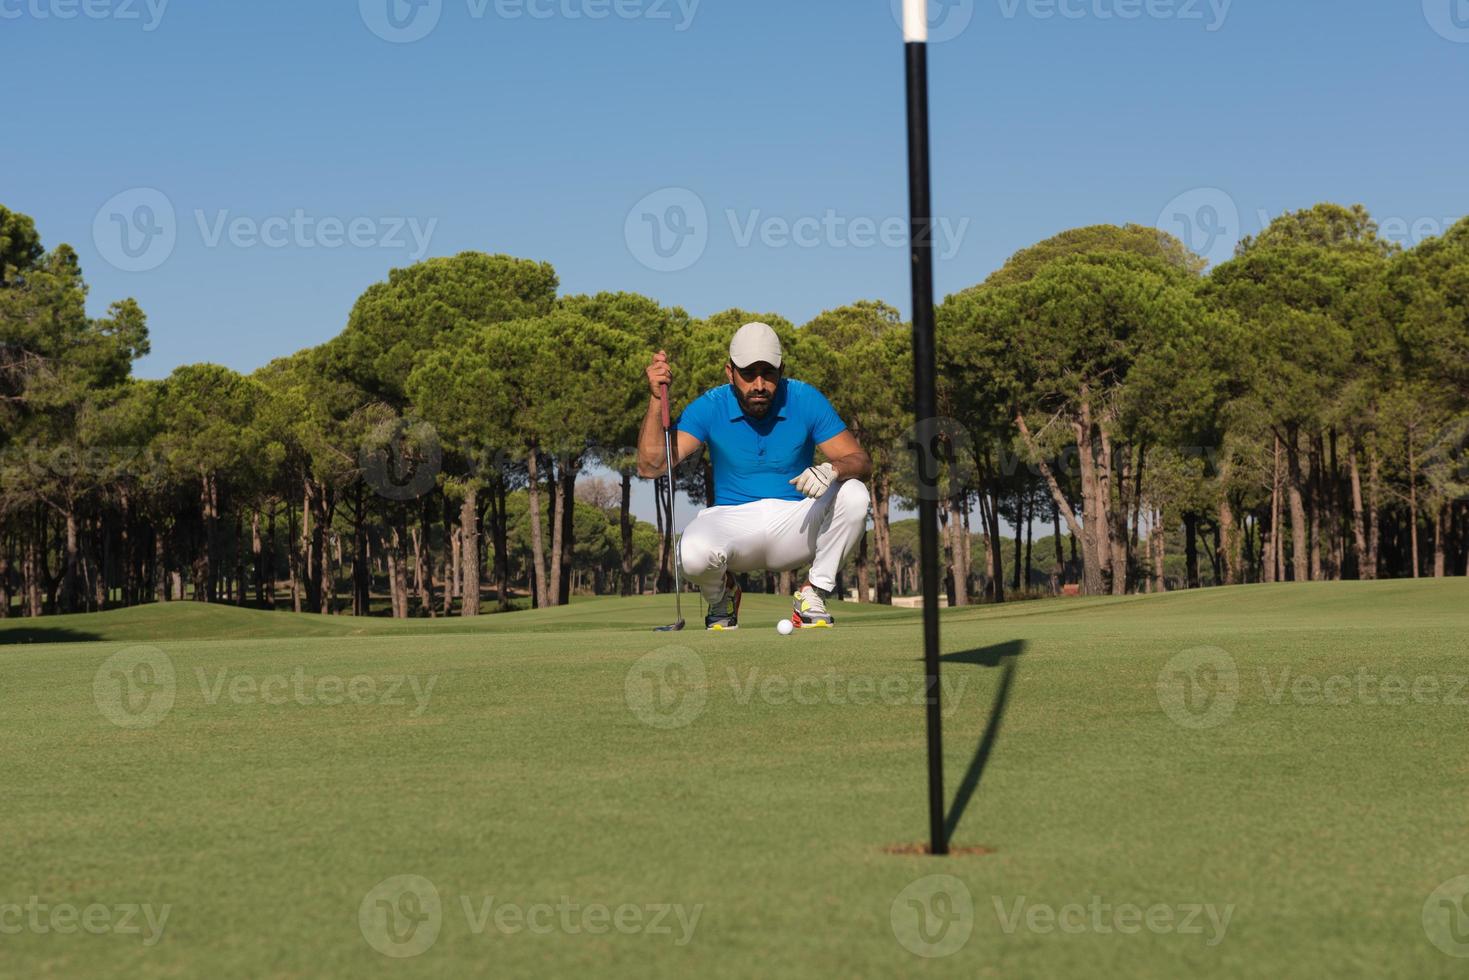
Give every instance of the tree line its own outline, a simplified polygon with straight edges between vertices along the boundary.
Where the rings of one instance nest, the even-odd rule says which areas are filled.
[[[789,374],[822,388],[873,458],[871,529],[844,571],[863,601],[889,602],[914,576],[907,534],[895,545],[890,513],[928,495],[940,501],[949,603],[1002,600],[1030,583],[1033,528],[1041,525],[1051,586],[1095,594],[1256,582],[1465,574],[1469,525],[1469,220],[1408,250],[1385,240],[1364,208],[1324,204],[1282,216],[1213,270],[1167,233],[1134,225],[1081,227],[1022,250],[983,282],[946,298],[937,310],[940,418],[913,423],[910,328],[890,305],[869,299],[823,313],[799,328],[778,314],[733,309],[701,319],[637,294],[560,295],[555,269],[541,261],[471,252],[397,269],[361,294],[336,337],[243,374],[215,364],[182,365],[161,381],[133,377],[133,364],[149,350],[145,312],[129,298],[90,318],[78,255],[65,244],[46,250],[30,217],[0,208],[0,615],[36,615],[185,599],[351,614],[444,615],[567,603],[573,591],[624,594],[672,587],[665,477],[653,526],[629,510],[649,352],[666,348],[679,374],[674,410],[720,383],[730,335],[747,320],[770,322],[786,347]],[[698,506],[713,499],[715,476],[705,454],[685,462],[673,478]],[[606,467],[618,482],[590,490],[585,471]],[[752,588],[785,588],[789,577],[768,576]]]

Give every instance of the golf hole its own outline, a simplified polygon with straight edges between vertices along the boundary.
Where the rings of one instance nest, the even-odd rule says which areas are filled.
[[[929,856],[932,852],[929,842],[888,845],[883,851],[888,854],[909,856],[916,855]],[[980,845],[971,846],[950,846],[947,856],[971,856],[986,855],[996,853],[996,848]]]

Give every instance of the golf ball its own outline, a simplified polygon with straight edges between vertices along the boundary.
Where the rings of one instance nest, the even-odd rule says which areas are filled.
[[[783,635],[788,635],[792,633],[794,628],[793,623],[787,619],[782,619],[776,624],[776,628],[779,633]]]

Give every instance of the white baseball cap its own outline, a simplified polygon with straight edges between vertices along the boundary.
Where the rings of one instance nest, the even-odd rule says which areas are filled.
[[[744,368],[758,362],[765,362],[779,369],[782,363],[782,353],[780,340],[775,332],[769,325],[762,322],[752,322],[744,325],[735,334],[730,345],[730,358],[736,367]]]

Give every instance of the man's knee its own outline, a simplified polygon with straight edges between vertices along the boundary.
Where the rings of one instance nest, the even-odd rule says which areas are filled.
[[[680,539],[679,552],[682,567],[686,576],[695,579],[710,572],[722,571],[726,562],[726,552],[723,546],[709,537],[699,533],[690,533],[686,530]]]
[[[870,501],[870,494],[867,487],[861,480],[849,479],[841,482],[838,488],[836,503],[837,508],[845,514],[865,517]]]

